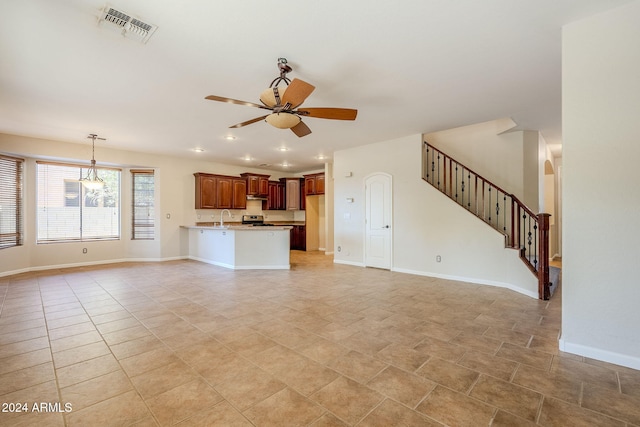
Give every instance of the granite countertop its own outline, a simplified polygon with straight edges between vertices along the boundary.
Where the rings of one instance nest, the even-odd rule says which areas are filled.
[[[255,226],[238,223],[225,223],[224,227],[220,227],[219,225],[213,225],[213,223],[196,223],[196,225],[181,225],[180,228],[195,229],[220,230],[245,230],[258,231],[281,230],[288,230],[292,228],[292,225],[278,224],[273,225],[275,226]]]
[[[306,225],[304,221],[264,221],[269,224],[274,224],[274,226],[291,226],[295,225],[298,226],[302,226]],[[233,227],[253,227],[250,225],[242,224],[241,222],[233,221],[225,221],[224,224]],[[196,222],[195,227],[213,227],[219,224],[219,222]],[[192,227],[194,226],[184,226],[187,227]]]

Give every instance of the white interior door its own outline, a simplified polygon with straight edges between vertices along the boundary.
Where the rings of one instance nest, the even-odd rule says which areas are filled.
[[[391,237],[392,229],[392,194],[391,175],[380,173],[369,176],[365,180],[366,213],[365,222],[366,220],[365,242],[365,265],[367,266],[385,269],[391,269],[392,241]]]

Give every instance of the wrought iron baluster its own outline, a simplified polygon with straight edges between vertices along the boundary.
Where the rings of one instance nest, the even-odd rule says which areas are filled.
[[[537,270],[538,268],[538,251],[537,244],[538,236],[537,229],[538,231],[537,221],[536,221],[533,228],[534,230],[534,251],[535,251],[533,255],[534,257],[533,261],[534,269]]]
[[[430,149],[429,151],[428,145],[425,144],[425,153],[424,164],[423,162],[425,169],[424,168],[425,173],[425,177],[428,182],[429,182],[430,175],[428,165],[429,167],[429,155]]]
[[[505,226],[507,225],[506,220],[507,216],[506,215],[507,211],[506,206],[507,197],[506,194],[504,194],[503,199],[503,230],[506,234],[507,227]]]
[[[438,150],[437,161],[437,176],[438,182],[437,180],[438,189],[440,189],[440,183],[441,185],[440,178],[440,153]]]
[[[456,183],[455,188],[455,198],[458,203],[461,203],[459,202],[458,201],[458,164],[456,161],[455,168],[455,179]]]
[[[531,230],[531,219],[529,215],[528,219],[528,223],[527,244],[527,249],[526,253],[527,259],[531,263],[530,257],[531,255],[532,235]],[[526,212],[524,215],[526,221],[527,217]]]
[[[489,218],[489,223],[491,223],[491,186],[489,186]]]
[[[465,169],[463,165],[461,175],[462,179],[461,184],[461,194],[462,192],[461,201],[461,205],[466,208],[464,201],[465,191],[465,175],[464,177]],[[467,199],[469,198],[467,194]]]
[[[499,216],[500,212],[499,201],[499,192],[497,189],[496,194],[496,230],[500,229],[499,228]]]
[[[467,203],[469,211],[471,208],[471,190],[470,188],[467,198],[468,203]],[[471,184],[471,174],[469,171],[468,175],[468,179],[469,187]]]

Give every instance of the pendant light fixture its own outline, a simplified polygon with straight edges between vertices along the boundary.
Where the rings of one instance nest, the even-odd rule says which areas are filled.
[[[105,138],[101,138],[96,135],[98,134],[90,134],[87,138],[92,139],[92,155],[91,164],[88,170],[87,174],[85,178],[80,179],[80,181],[84,187],[90,190],[94,190],[101,189],[104,185],[104,181],[98,176],[96,167],[95,154],[95,140],[106,140]]]

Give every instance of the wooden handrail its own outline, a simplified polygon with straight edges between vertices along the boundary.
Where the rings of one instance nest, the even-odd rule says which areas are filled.
[[[490,225],[505,236],[505,246],[519,250],[520,258],[539,279],[539,299],[549,299],[549,250],[548,246],[549,222],[549,213],[536,214],[514,195],[509,193],[466,166],[424,141],[423,158],[423,179],[463,207]],[[462,197],[458,197],[458,189],[461,189]],[[465,193],[467,197],[467,205],[464,199]],[[472,177],[475,185],[471,186]]]

